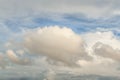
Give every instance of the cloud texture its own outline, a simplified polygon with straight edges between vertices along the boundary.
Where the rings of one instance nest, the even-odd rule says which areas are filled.
[[[51,13],[64,14],[71,14],[73,13],[78,14],[80,13],[90,17],[95,17],[108,16],[116,14],[119,14],[119,7],[120,9],[119,5],[120,1],[114,0],[100,0],[102,1],[96,0],[91,0],[93,1],[85,0],[64,0],[60,1],[54,0],[48,1],[50,0],[33,0],[35,1],[31,0],[22,0],[18,1],[14,0],[9,1],[7,0],[0,0],[0,12],[1,18],[9,18],[15,16],[20,17],[21,15],[21,17],[30,15],[34,15],[38,14],[37,15],[42,13],[46,13],[53,14]]]
[[[21,59],[15,54],[13,50],[7,50],[6,54],[7,52],[7,56],[13,63],[21,65],[25,65],[30,64],[29,58],[28,60],[27,58],[25,59],[23,58]]]
[[[99,31],[95,32],[89,32],[81,34],[79,34],[75,33],[72,29],[66,27],[54,26],[49,26],[47,27],[31,29],[24,30],[24,31],[21,36],[15,37],[20,40],[16,41],[18,40],[13,41],[17,44],[15,44],[11,43],[11,45],[14,47],[10,47],[10,43],[6,45],[10,48],[6,50],[6,55],[9,60],[9,62],[20,65],[26,65],[30,64],[34,66],[37,67],[42,65],[42,67],[47,68],[48,68],[48,64],[50,68],[52,68],[54,68],[55,65],[51,65],[53,67],[51,67],[50,66],[49,62],[53,64],[58,64],[56,67],[60,66],[59,67],[63,68],[63,72],[66,68],[62,65],[64,64],[70,66],[79,66],[77,65],[81,66],[75,69],[77,70],[72,70],[70,69],[71,72],[87,74],[114,75],[118,75],[119,71],[117,69],[119,68],[120,54],[120,42],[118,38],[114,35],[112,31],[108,31],[102,32]],[[29,54],[29,56],[24,57],[19,55],[23,55],[25,54]],[[33,64],[30,63],[32,62],[28,59],[31,58],[32,58],[33,62]],[[1,60],[5,60],[4,56]],[[56,70],[54,71],[60,70],[56,68]],[[41,59],[44,58],[43,60]],[[39,58],[38,56],[39,54]]]
[[[75,62],[80,59],[87,59],[89,57],[85,50],[84,46],[84,42],[80,36],[80,35],[77,34],[72,31],[71,29],[67,28],[61,28],[57,26],[51,27],[53,26],[49,27],[39,28],[35,30],[31,30],[26,33],[28,34],[25,34],[24,39],[25,37],[23,44],[24,42],[24,47],[32,53],[40,54],[46,56],[47,56],[52,59],[55,60],[57,60],[69,65],[73,65],[74,64],[75,66]]]
[[[94,49],[94,53],[97,55],[101,56],[105,58],[109,58],[113,60],[115,60],[119,62],[120,60],[120,50],[118,49],[114,49],[110,46],[102,43],[97,42],[99,43],[96,43],[93,47]]]

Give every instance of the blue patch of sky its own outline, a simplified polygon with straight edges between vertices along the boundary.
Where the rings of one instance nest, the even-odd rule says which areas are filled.
[[[114,35],[119,37],[120,39],[120,31],[112,30],[112,31]]]
[[[74,32],[75,31],[77,33],[87,32],[92,30],[92,31],[97,29],[98,28],[102,28],[107,29],[112,28],[116,28],[120,29],[119,24],[120,26],[120,16],[115,16],[111,18],[105,19],[98,19],[88,18],[83,15],[77,16],[79,15],[63,15],[63,20],[58,20],[42,17],[34,17],[29,20],[24,19],[26,18],[21,19],[23,18],[19,19],[15,19],[7,20],[4,22],[6,26],[7,26],[12,30],[16,32],[20,30],[22,28],[34,28],[38,27],[51,26],[57,25],[60,26],[64,26],[72,28]]]
[[[65,15],[64,18],[68,20],[73,22],[86,23],[92,23],[96,21],[95,19],[90,18],[90,19],[86,17],[83,15],[80,16],[76,15]]]

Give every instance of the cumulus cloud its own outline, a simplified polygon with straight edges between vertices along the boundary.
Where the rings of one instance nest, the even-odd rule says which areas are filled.
[[[26,58],[22,59],[19,58],[16,54],[16,52],[15,54],[13,50],[7,50],[6,54],[7,52],[7,56],[13,63],[17,64],[24,65],[30,64],[30,60]]]
[[[93,46],[94,52],[95,54],[105,58],[109,58],[113,60],[115,60],[119,62],[120,60],[120,50],[118,49],[114,49],[110,46],[109,45],[98,42],[99,43],[97,43]]]
[[[90,51],[91,55],[95,56],[97,60],[99,59],[98,56],[105,57],[103,58],[109,59],[107,58],[112,59],[116,61],[119,61],[120,55],[120,50],[119,52],[120,48],[120,42],[118,38],[114,35],[112,31],[108,31],[104,32],[96,31],[98,32],[92,32],[84,34],[83,34],[82,38],[83,37],[88,47],[88,48],[91,52]],[[100,60],[101,61],[102,61],[101,57]]]
[[[97,43],[98,42],[102,42],[100,43],[106,44],[111,46],[115,49],[116,48],[120,49],[120,42],[118,38],[116,37],[112,31],[106,31],[100,32],[102,31],[97,31],[95,32],[89,32],[81,35],[85,41],[89,48],[93,48],[91,47]]]
[[[50,27],[38,28],[34,30],[31,30],[25,33],[24,39],[23,43],[25,48],[32,53],[40,54],[52,59],[55,60],[62,62],[68,65],[75,65],[76,61],[80,59],[88,59],[90,58],[86,52],[84,46],[84,42],[80,36],[81,35],[79,35],[75,33],[70,29],[65,27],[63,28],[61,28],[57,26],[52,26]]]

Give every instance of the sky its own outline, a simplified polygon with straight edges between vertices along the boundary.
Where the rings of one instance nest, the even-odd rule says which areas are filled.
[[[32,74],[36,74],[44,70],[48,72],[47,77],[54,77],[55,73],[59,73],[59,71],[64,72],[69,72],[75,75],[86,74],[92,75],[115,76],[119,77],[120,71],[120,29],[120,5],[119,7],[120,1],[118,0],[0,0],[0,66],[1,70],[0,74],[2,75],[10,73],[14,76],[24,76],[25,73],[27,77]],[[54,80],[53,78],[48,80]],[[26,67],[28,70],[27,72]]]

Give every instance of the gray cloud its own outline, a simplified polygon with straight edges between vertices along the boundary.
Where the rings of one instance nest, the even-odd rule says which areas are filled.
[[[120,1],[116,0],[89,0],[91,1],[87,0],[60,0],[62,1],[54,0],[49,1],[51,0],[19,0],[21,1],[13,0],[10,1],[6,0],[0,0],[0,12],[1,18],[9,18],[15,16],[20,17],[27,16],[36,15],[44,13],[48,13],[50,14],[55,13],[60,14],[69,13],[67,14],[76,13],[82,13],[86,15],[86,16],[93,17],[97,17],[111,15],[115,10],[120,8],[119,4],[120,2]]]
[[[114,49],[110,46],[109,45],[98,42],[99,43],[96,43],[93,47],[94,53],[99,56],[106,58],[109,58],[116,61],[120,61],[120,50],[118,49]]]
[[[5,61],[3,53],[1,53],[0,56],[0,66],[1,68],[5,68],[6,66],[6,61]]]

